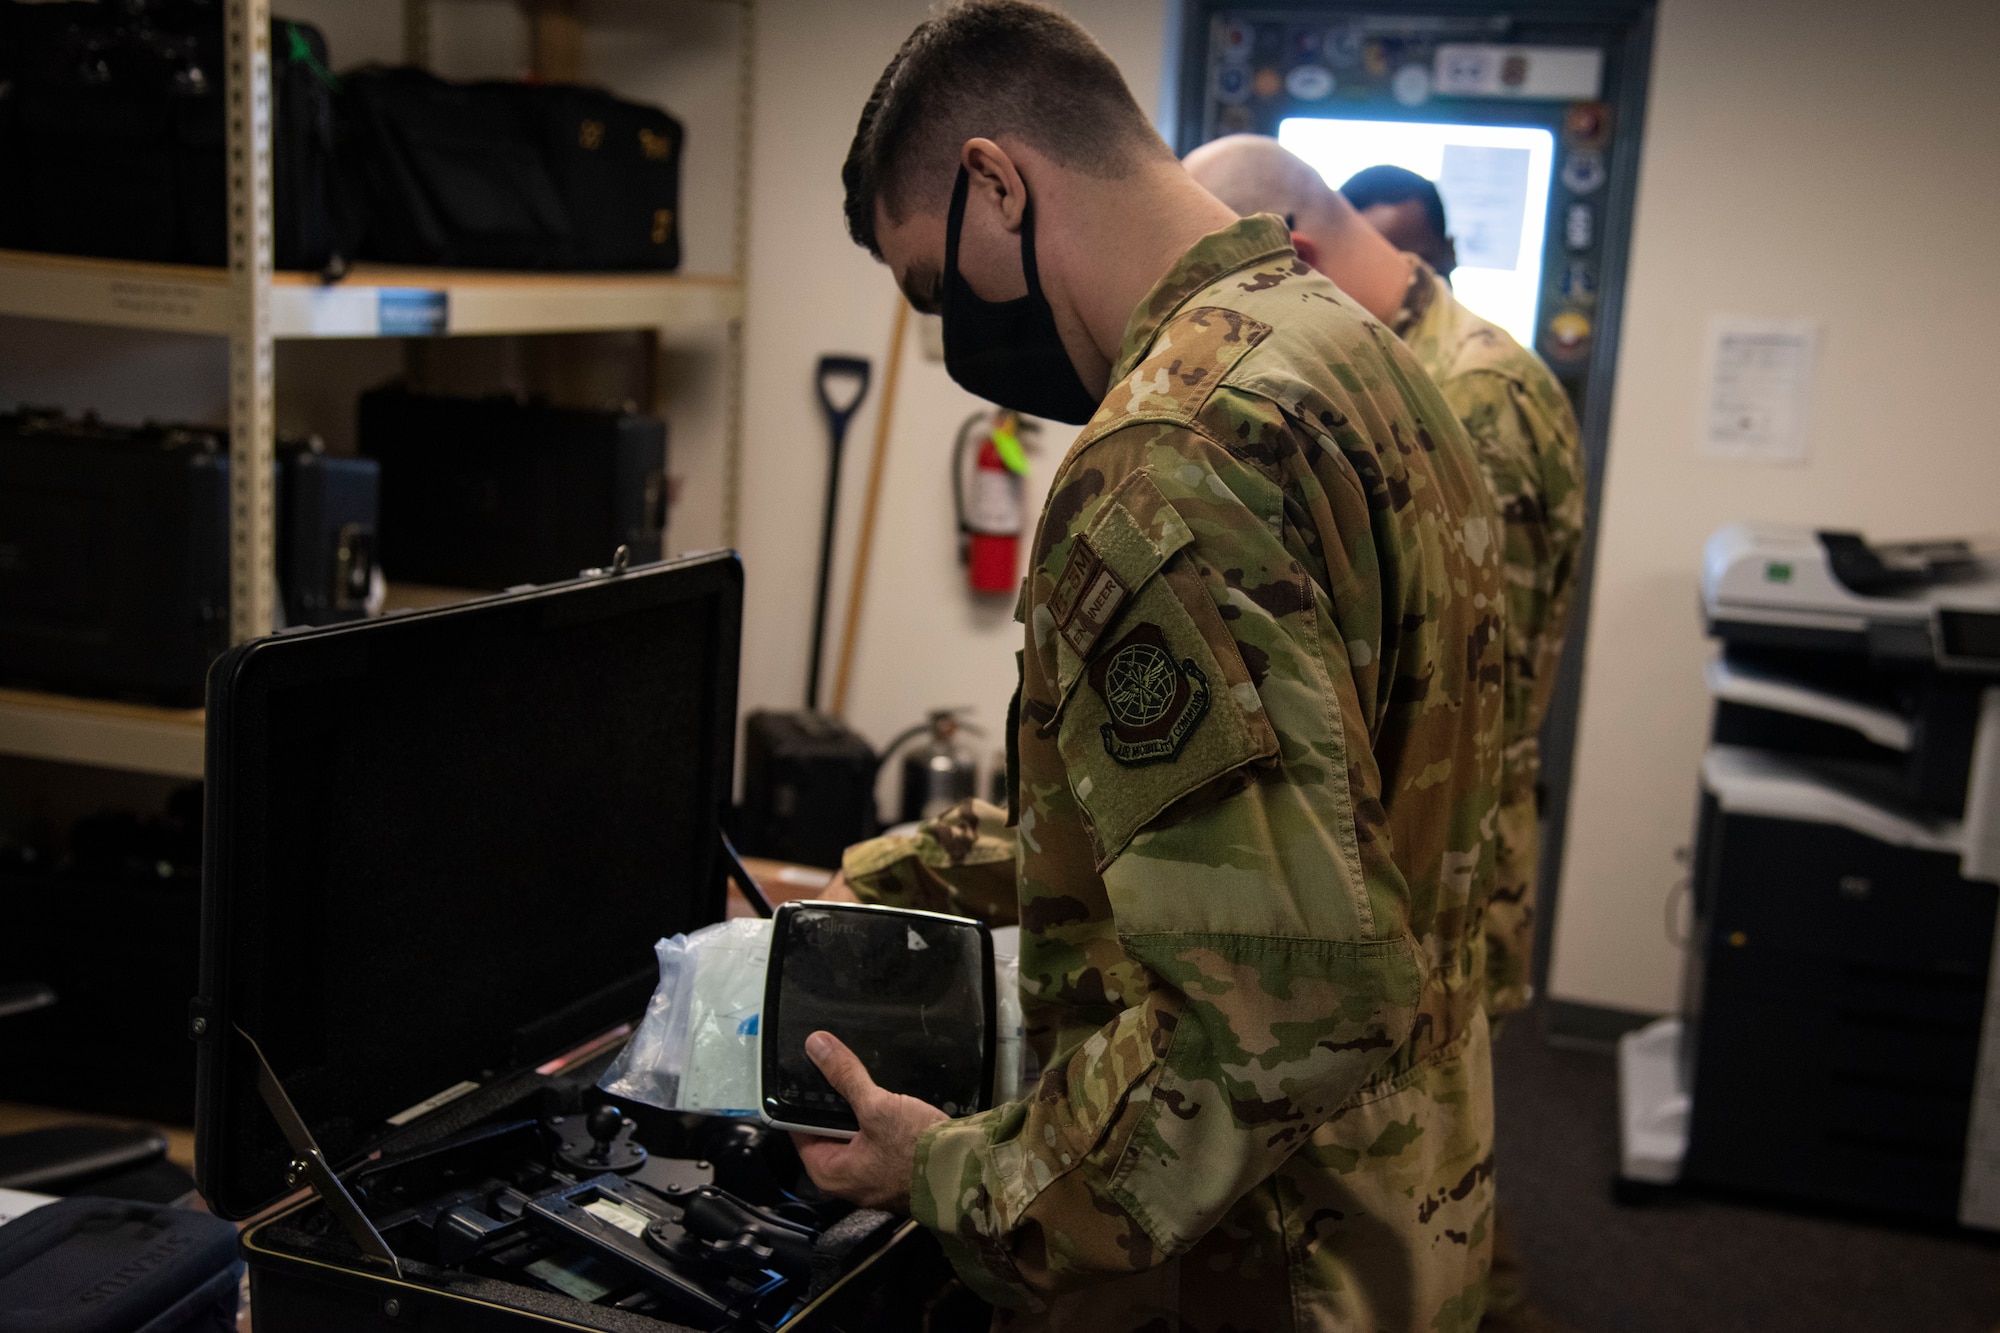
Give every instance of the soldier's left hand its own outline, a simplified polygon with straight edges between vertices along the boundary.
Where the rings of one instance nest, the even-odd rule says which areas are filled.
[[[873,1081],[860,1059],[832,1034],[822,1031],[811,1034],[805,1042],[807,1054],[853,1109],[860,1132],[850,1141],[796,1133],[792,1137],[808,1174],[823,1191],[862,1206],[908,1212],[916,1139],[927,1126],[948,1118],[940,1109],[916,1098],[883,1090]]]

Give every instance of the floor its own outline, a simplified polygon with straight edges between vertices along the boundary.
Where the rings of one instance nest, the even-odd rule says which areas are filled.
[[[2000,1242],[1921,1232],[1707,1199],[1672,1196],[1637,1208],[1612,1202],[1610,1187],[1617,1161],[1615,1066],[1610,1052],[1550,1048],[1541,1038],[1532,1014],[1507,1023],[1495,1048],[1500,1196],[1530,1298],[1548,1326],[1569,1333],[1792,1333],[2000,1333]]]

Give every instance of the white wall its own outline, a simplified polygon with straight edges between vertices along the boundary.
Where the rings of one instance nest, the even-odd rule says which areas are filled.
[[[839,174],[861,107],[883,67],[928,7],[919,0],[873,0],[844,4],[836,24],[812,0],[766,0],[759,5],[742,543],[749,587],[742,685],[744,707],[797,707],[803,702],[828,445],[811,378],[819,354],[851,351],[875,361],[876,385],[850,430],[844,466],[840,556],[836,566],[824,677],[830,695],[850,567],[898,294],[887,270],[847,239]],[[983,757],[1000,745],[1021,631],[1011,620],[1013,598],[973,598],[961,577],[950,497],[950,445],[961,420],[982,406],[920,352],[913,319],[892,424],[875,551],[861,625],[848,718],[877,745],[933,707],[972,705]],[[1165,21],[1165,0],[1096,0],[1067,6],[1120,62],[1142,106],[1154,108],[1159,92]],[[1032,460],[1028,505],[1033,515],[1074,431],[1058,425],[1046,431]]]
[[[1561,998],[1658,1012],[1677,1003],[1680,954],[1665,938],[1667,895],[1682,872],[1673,852],[1690,840],[1706,712],[1696,595],[1700,544],[1718,525],[1748,517],[1861,530],[1882,538],[2000,530],[2000,450],[1986,393],[2000,360],[2000,274],[1994,219],[2000,216],[2000,100],[1991,75],[2000,54],[2000,7],[1924,0],[1889,9],[1855,0],[1662,0],[1589,626],[1580,733],[1550,989]],[[1796,467],[1720,462],[1698,454],[1695,430],[1706,325],[1711,314],[1814,318],[1823,328],[1810,461]]]

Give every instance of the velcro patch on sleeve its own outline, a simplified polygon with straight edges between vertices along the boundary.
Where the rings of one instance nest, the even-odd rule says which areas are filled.
[[[1069,693],[1062,706],[1056,742],[1071,789],[1091,825],[1099,870],[1120,855],[1136,833],[1181,800],[1241,766],[1277,754],[1277,738],[1253,688],[1238,648],[1198,575],[1190,568],[1158,572],[1132,594],[1117,625],[1104,638],[1078,678],[1086,685]]]
[[[1090,681],[1104,702],[1110,718],[1099,726],[1106,751],[1119,764],[1130,766],[1173,761],[1209,708],[1211,692],[1208,676],[1190,657],[1177,660],[1159,624],[1141,623],[1128,632],[1115,648],[1096,659],[1090,669]]]
[[[1078,657],[1086,657],[1127,600],[1130,590],[1097,554],[1086,535],[1076,536],[1049,603],[1059,635]]]

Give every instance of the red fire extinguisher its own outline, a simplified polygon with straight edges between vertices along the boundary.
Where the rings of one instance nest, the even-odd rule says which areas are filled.
[[[1012,594],[1017,588],[1019,542],[1025,522],[1024,479],[1028,464],[1020,441],[1027,428],[1013,411],[1000,410],[989,416],[984,412],[974,414],[961,426],[954,449],[954,496],[961,538],[961,563],[966,567],[969,586],[975,593]]]

